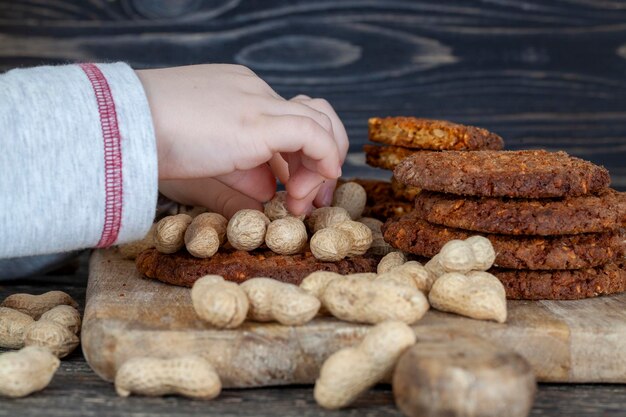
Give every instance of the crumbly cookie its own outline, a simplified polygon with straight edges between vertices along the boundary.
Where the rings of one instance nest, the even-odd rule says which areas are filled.
[[[448,241],[455,239],[465,239],[473,235],[483,235],[491,241],[496,253],[495,265],[504,268],[538,270],[591,268],[608,262],[623,254],[623,233],[619,230],[613,232],[542,237],[538,236],[513,236],[479,233],[436,225],[419,218],[416,213],[411,213],[400,218],[388,220],[382,227],[384,238],[390,245],[403,251],[426,257],[434,257]]]
[[[542,198],[577,196],[598,192],[608,187],[610,180],[608,171],[604,168],[578,158],[573,157],[564,152],[550,152],[543,150],[527,150],[523,151],[427,152],[416,153],[404,159],[394,170],[394,175],[400,182],[427,190],[454,194],[491,197]]]
[[[417,196],[421,193],[421,189],[417,187],[410,186],[403,184],[393,177],[391,179],[391,186],[394,197],[398,199],[405,200],[410,202],[414,201]]]
[[[411,149],[394,146],[382,146],[367,144],[363,146],[366,157],[366,163],[370,166],[387,170],[392,170],[404,159],[420,151],[416,151]]]
[[[488,149],[499,150],[503,148],[504,143],[501,137],[485,129],[471,126],[467,126],[446,121],[408,117],[391,117],[381,118],[376,117],[368,119],[369,140],[390,145],[421,149],[436,150],[471,150]]]
[[[555,199],[516,199],[484,197],[463,197],[451,194],[445,194],[425,191],[415,199],[415,212],[421,218],[433,223],[450,227],[488,233],[497,233],[513,235],[552,235],[603,232],[617,229],[622,223],[620,208],[616,192],[609,189],[593,195]]]
[[[198,278],[210,274],[219,275],[230,281],[241,282],[254,277],[270,277],[283,282],[298,284],[308,275],[314,271],[323,270],[345,274],[367,272],[375,272],[380,257],[369,255],[350,257],[337,262],[322,262],[318,260],[308,251],[302,254],[292,255],[279,255],[267,249],[250,252],[222,249],[211,258],[202,259],[193,257],[184,250],[173,254],[163,254],[154,249],[147,249],[136,258],[136,265],[139,272],[150,278],[156,279],[169,284],[191,287]]]
[[[545,300],[570,300],[586,298],[626,291],[626,264],[622,261],[615,261],[595,268],[572,270],[539,271],[521,270],[512,270],[493,268],[489,271],[501,280],[505,288],[507,298],[512,299]]]

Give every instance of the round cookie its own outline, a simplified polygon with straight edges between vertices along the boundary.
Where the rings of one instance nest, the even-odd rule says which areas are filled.
[[[369,140],[389,145],[431,150],[470,150],[489,149],[498,150],[503,148],[504,143],[501,137],[485,129],[471,126],[467,126],[446,121],[408,117],[391,117],[381,118],[376,117],[368,119],[368,126]]]
[[[434,257],[448,241],[455,239],[463,240],[474,235],[483,235],[491,241],[496,253],[495,265],[502,268],[539,270],[591,268],[609,262],[623,253],[623,233],[619,231],[603,233],[556,236],[545,237],[537,236],[523,236],[519,237],[495,234],[485,234],[435,225],[419,218],[414,212],[399,218],[388,220],[382,228],[384,239],[392,246],[403,251],[422,256]]]
[[[564,152],[549,152],[542,150],[528,150],[524,151],[426,152],[416,153],[402,160],[395,168],[394,175],[400,182],[427,190],[454,194],[490,197],[540,198],[578,196],[598,192],[608,187],[610,180],[608,171],[604,168],[578,158],[573,157]]]
[[[404,159],[420,151],[394,146],[379,146],[366,144],[363,148],[366,158],[366,163],[370,166],[387,170],[392,170]]]
[[[237,282],[241,282],[254,277],[269,277],[284,282],[298,284],[307,276],[314,271],[323,270],[346,274],[366,272],[375,272],[380,257],[372,255],[355,256],[336,262],[322,262],[318,260],[308,251],[302,254],[292,255],[279,255],[269,250],[258,250],[250,252],[231,250],[221,250],[212,257],[203,259],[193,257],[184,250],[173,254],[163,254],[152,248],[141,252],[136,260],[136,265],[139,272],[150,278],[156,279],[169,284],[191,287],[196,280],[205,275],[220,275],[226,280]]]
[[[431,192],[424,192],[415,199],[415,214],[431,223],[457,228],[488,233],[497,233],[513,235],[553,235],[603,232],[617,229],[622,223],[619,200],[615,191],[606,190],[597,195],[589,195],[559,199],[533,199],[535,200],[481,197],[461,197],[456,195]]]
[[[572,300],[592,297],[626,291],[626,265],[622,262],[613,262],[594,268],[574,270],[540,271],[518,270],[511,270],[496,268],[492,268],[489,272],[498,277],[505,287],[507,299],[548,300]]]

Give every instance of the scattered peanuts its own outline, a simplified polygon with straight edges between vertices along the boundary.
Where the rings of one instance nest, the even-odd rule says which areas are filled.
[[[382,258],[379,262],[377,268],[377,273],[380,274],[387,272],[394,268],[403,264],[407,261],[406,255],[402,252],[398,251],[394,251],[389,253]]]
[[[476,259],[472,247],[464,241],[460,240],[451,240],[444,245],[439,253],[439,262],[445,271],[450,272],[455,272],[466,273],[474,269],[476,264]]]
[[[409,261],[377,276],[376,280],[379,281],[394,282],[399,284],[408,285],[427,294],[430,290],[435,279],[435,278],[426,268],[416,261]]]
[[[350,233],[333,227],[330,227],[321,229],[314,234],[310,241],[310,249],[315,258],[327,262],[335,262],[345,258],[348,254],[352,247],[352,237]]]
[[[365,254],[372,244],[373,238],[371,230],[365,225],[357,221],[347,220],[332,226],[332,228],[338,229],[349,233],[351,237],[351,246],[348,252],[347,256],[357,256]]]
[[[213,275],[207,275],[197,280],[194,284],[191,291],[191,296],[193,307],[197,315],[203,320],[218,328],[235,328],[240,326],[246,318],[249,307],[249,302],[246,293],[236,283],[225,281],[221,276]]]
[[[257,210],[249,209],[245,209],[237,212],[229,221],[227,227],[227,237],[230,244],[236,249],[246,251],[251,251],[258,248],[264,243],[266,231],[270,221],[263,213]]]
[[[444,274],[435,281],[429,294],[429,300],[434,309],[454,313],[476,319],[493,320],[503,324],[506,320],[507,314],[505,290],[501,282],[492,274],[482,271],[472,271],[466,275],[454,272]]]
[[[192,221],[192,217],[186,214],[179,214],[165,217],[158,222],[154,231],[154,245],[157,250],[162,253],[169,254],[174,253],[181,249],[184,245],[184,238],[186,229]]]
[[[202,213],[195,217],[186,230],[184,236],[185,247],[190,254],[199,258],[208,258],[214,255],[218,251],[220,246],[223,242],[226,228],[226,219],[221,215],[214,213]]]
[[[221,382],[213,366],[204,358],[190,355],[171,359],[143,358],[134,358],[127,361],[118,369],[115,379],[116,392],[123,397],[128,397],[131,393],[148,396],[159,396],[171,394],[179,394],[191,398],[207,400],[217,397],[221,391]]]
[[[44,389],[50,382],[60,364],[60,360],[46,349],[34,346],[29,346],[15,352],[9,352],[0,354],[0,395],[15,398],[24,397],[30,394]]]
[[[402,321],[410,324],[418,320],[425,314],[429,307],[428,301],[422,292],[413,287],[406,285],[399,285],[393,282],[384,282],[360,278],[348,275],[345,279],[336,279],[329,282],[322,294],[321,298],[323,306],[335,317],[345,321],[375,324],[388,320]]]
[[[34,322],[32,317],[19,311],[5,307],[0,307],[0,347],[4,348],[17,349],[24,347],[24,334],[27,327]]]
[[[40,320],[31,324],[25,329],[24,342],[24,346],[36,346],[48,349],[53,354],[59,358],[63,358],[72,352],[78,345],[80,341],[76,334],[75,334],[67,328],[60,324],[52,321]]]
[[[124,259],[134,260],[140,253],[147,249],[154,247],[154,231],[156,228],[156,223],[151,226],[149,231],[143,239],[137,241],[131,242],[124,244],[118,246],[118,250]]]
[[[250,305],[248,316],[251,320],[263,322],[275,321],[285,325],[296,326],[309,322],[317,314],[320,307],[320,302],[317,298],[295,285],[285,283],[269,278],[260,277],[249,279],[240,285],[247,295]]]
[[[277,191],[273,199],[266,203],[264,207],[264,214],[272,221],[284,218],[288,216],[293,216],[288,210],[286,206],[286,201],[287,191]],[[305,219],[305,215],[296,216],[298,219],[303,221]]]
[[[290,255],[298,253],[302,251],[306,245],[308,238],[306,227],[302,221],[294,217],[285,217],[272,221],[269,225],[265,237],[265,242],[269,249],[276,253],[283,255]]]
[[[360,218],[364,210],[366,204],[367,196],[365,189],[360,184],[353,182],[347,182],[336,188],[333,198],[332,206],[345,208],[352,220],[356,220]]]
[[[317,232],[323,229],[351,219],[349,214],[343,207],[321,207],[321,208],[314,209],[309,218],[310,225],[313,232]]]
[[[58,305],[68,305],[77,308],[78,304],[73,300],[71,296],[64,292],[60,291],[50,291],[40,295],[34,295],[21,293],[11,295],[4,299],[0,307],[5,307],[15,309],[30,316],[37,321],[43,313]]]
[[[399,358],[403,352],[415,343],[416,338],[412,329],[404,323],[395,321],[387,321],[372,327],[359,345],[337,351],[326,360],[322,367],[314,388],[314,397],[318,404],[327,409],[338,409],[350,405],[357,397],[380,381],[393,370]]]
[[[79,333],[81,326],[81,317],[79,311],[74,307],[67,305],[59,305],[44,313],[41,317],[39,321],[51,321],[61,325],[75,334]]]

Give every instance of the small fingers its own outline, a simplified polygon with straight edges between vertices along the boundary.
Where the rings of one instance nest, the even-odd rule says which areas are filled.
[[[316,195],[313,203],[316,207],[320,207],[329,206],[332,202],[334,191],[336,186],[337,180],[325,180],[323,184],[320,186],[319,191]]]
[[[288,115],[280,116],[266,116],[264,121],[267,138],[266,142],[271,149],[272,153],[294,153],[300,151],[307,157],[315,161],[316,169],[319,174],[327,178],[338,178],[341,174],[341,162],[338,147],[332,135],[312,119],[304,116]]]
[[[263,164],[249,170],[237,171],[215,177],[215,179],[221,182],[225,185],[243,194],[260,202],[267,202],[274,196],[276,189],[276,179],[269,166],[265,164]]]

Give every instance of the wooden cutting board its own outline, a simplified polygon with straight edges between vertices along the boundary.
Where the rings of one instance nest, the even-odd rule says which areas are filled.
[[[214,330],[197,319],[191,305],[190,290],[142,278],[136,271],[133,262],[121,259],[115,250],[100,250],[92,255],[82,334],[83,351],[90,366],[104,379],[112,381],[117,368],[130,358],[141,356],[169,357],[184,354],[201,354],[212,362],[219,374],[225,387],[253,387],[275,385],[313,383],[324,360],[337,349],[354,344],[362,338],[369,326],[341,322],[331,318],[321,318],[301,327],[246,322],[241,328],[234,330]],[[497,346],[518,352],[530,363],[539,381],[562,382],[611,382],[626,383],[626,293],[619,295],[576,301],[512,301],[508,304],[509,318],[506,324],[474,320],[430,310],[422,320],[413,325],[419,341],[445,338],[452,343],[461,343],[464,338],[480,336]]]

